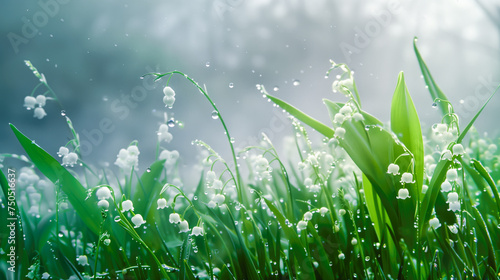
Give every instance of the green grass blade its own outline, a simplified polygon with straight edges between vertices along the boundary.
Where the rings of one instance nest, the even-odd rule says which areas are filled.
[[[488,257],[487,262],[489,267],[490,267],[495,271],[497,271],[496,258],[495,251],[493,247],[493,243],[491,239],[490,235],[485,222],[481,214],[477,208],[473,207],[472,211],[476,225],[483,237],[486,243],[481,245],[486,245],[486,246],[488,250]]]
[[[485,102],[478,112],[476,114],[468,124],[464,130],[462,131],[457,140],[457,143],[460,143],[463,139],[478,117],[489,102],[492,98],[497,92],[500,87],[500,84]]]
[[[437,99],[439,100],[448,101],[448,99],[446,96],[438,86],[434,80],[426,64],[420,54],[416,44],[417,39],[415,36],[413,44],[415,53],[422,73],[424,80],[433,99],[433,101]],[[444,116],[450,113],[448,106],[448,102],[437,102],[438,105],[441,111],[443,116]]]
[[[264,198],[267,205],[276,217],[277,220],[281,226],[284,233],[290,242],[290,245],[293,250],[293,254],[296,260],[299,265],[298,270],[302,271],[302,277],[307,279],[314,278],[314,272],[311,260],[306,253],[305,247],[300,240],[297,234],[295,226],[289,227],[284,216],[276,207],[272,202]],[[292,256],[289,257],[292,259]]]
[[[310,233],[315,244],[318,252],[317,252],[319,256],[317,260],[319,264],[318,269],[318,273],[321,277],[321,279],[335,279],[332,268],[331,268],[329,260],[330,259],[324,247],[322,240],[314,226],[310,223],[308,226],[308,233]]]
[[[487,182],[491,189],[495,198],[497,207],[498,209],[498,217],[500,217],[500,198],[498,190],[496,185],[489,173],[486,170],[482,164],[478,160],[472,159],[472,164],[476,170],[484,179]]]
[[[423,227],[428,222],[431,217],[432,211],[436,206],[436,213],[441,222],[445,222],[451,225],[456,221],[455,215],[451,211],[447,211],[447,204],[441,191],[441,185],[446,178],[446,173],[449,168],[451,164],[451,161],[445,160],[440,160],[437,165],[434,171],[433,175],[429,184],[429,187],[423,198],[421,205],[421,213],[423,213],[423,217],[420,217],[420,232],[423,236],[426,231]]]
[[[87,195],[87,191],[75,177],[70,173],[55,159],[40,147],[18,130],[14,125],[10,124],[11,127],[19,142],[22,146],[35,166],[50,180],[55,184],[61,186],[61,188],[67,196],[68,199],[84,223],[88,226],[90,230],[96,234],[99,234],[100,223],[102,219],[100,211],[97,206],[97,200],[95,196],[90,197],[86,199]]]
[[[329,138],[333,137],[334,131],[329,127],[304,113],[295,107],[280,99],[276,97],[266,94],[266,98],[267,97],[277,105],[285,110],[293,116],[304,123],[308,125],[320,133]]]

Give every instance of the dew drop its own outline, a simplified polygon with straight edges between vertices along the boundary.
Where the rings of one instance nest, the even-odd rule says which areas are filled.
[[[65,110],[62,110],[61,112],[61,116],[66,116],[66,114]]]
[[[152,172],[151,171],[151,168],[147,168],[146,171],[148,173]]]
[[[295,86],[299,86],[300,85],[300,81],[296,79],[297,80],[293,80],[293,85]]]
[[[212,119],[218,119],[219,117],[219,116],[218,112],[214,110],[211,114]]]
[[[205,66],[208,68],[209,66],[210,68],[210,62],[206,62]]]
[[[433,103],[432,104],[432,108],[437,108],[437,103],[435,102]]]
[[[274,92],[279,91],[279,87],[278,86],[274,86],[273,89],[273,91],[276,91]]]
[[[175,123],[174,119],[171,119],[167,121],[167,125],[170,127],[174,127],[175,125]]]
[[[233,88],[234,87],[234,83],[230,82],[232,83],[229,83],[229,88]]]

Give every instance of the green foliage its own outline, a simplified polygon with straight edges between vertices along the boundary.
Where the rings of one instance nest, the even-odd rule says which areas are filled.
[[[7,160],[20,159],[25,166],[19,170],[18,205],[13,210],[18,218],[15,231],[20,261],[16,262],[17,278],[41,279],[49,275],[54,279],[219,279],[448,279],[496,279],[499,274],[500,200],[496,181],[500,180],[498,141],[480,136],[472,127],[486,103],[462,132],[452,105],[437,85],[414,43],[415,53],[431,97],[440,106],[443,117],[429,131],[422,127],[403,75],[399,75],[392,100],[390,127],[361,108],[361,100],[351,72],[346,65],[333,63],[329,72],[341,71],[332,89],[348,98],[344,103],[323,99],[332,122],[323,124],[283,100],[268,94],[263,86],[258,87],[270,100],[290,114],[295,131],[292,143],[285,147],[286,155],[281,157],[268,137],[264,134],[261,145],[236,151],[221,113],[204,88],[182,72],[152,73],[158,80],[167,77],[166,87],[178,76],[185,78],[201,92],[215,111],[227,136],[233,162],[227,162],[205,142],[198,140],[194,142],[206,155],[199,165],[202,170],[197,186],[186,186],[179,174],[179,155],[164,148],[159,137],[156,158],[141,175],[137,169],[139,143],[135,141],[117,155],[118,174],[107,168],[98,171],[80,159],[78,134],[70,119],[65,117],[73,138],[65,145],[79,157],[70,163],[63,156],[63,164],[12,125],[12,130],[30,159],[12,155],[1,155]],[[312,143],[301,121],[325,137],[323,143]],[[9,195],[9,180],[1,172],[2,204]],[[30,64],[36,76],[53,95],[43,75]],[[38,177],[35,168],[53,183]],[[2,226],[0,234],[9,235],[9,229]],[[469,144],[462,143],[466,134],[470,136]],[[248,172],[241,172],[244,160]],[[2,248],[7,248],[6,239],[2,239]],[[3,260],[2,271],[7,271]]]

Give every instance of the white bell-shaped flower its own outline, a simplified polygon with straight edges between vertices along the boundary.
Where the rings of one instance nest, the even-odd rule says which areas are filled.
[[[38,107],[34,109],[34,117],[40,119],[44,118],[47,115],[45,111],[42,107]]]
[[[134,224],[134,228],[138,228],[139,227],[143,224],[147,222],[143,219],[143,218],[141,214],[138,214],[134,215],[131,219],[132,223]]]

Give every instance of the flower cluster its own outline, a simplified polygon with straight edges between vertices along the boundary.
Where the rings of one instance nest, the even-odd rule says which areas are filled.
[[[62,164],[66,166],[70,166],[72,167],[76,164],[78,160],[78,156],[77,154],[73,152],[69,152],[69,150],[67,147],[61,146],[63,147],[60,147],[58,152],[57,155],[62,158],[63,163]]]
[[[28,111],[29,110],[34,109],[34,117],[40,119],[44,118],[47,115],[43,107],[46,103],[46,99],[48,99],[43,95],[39,95],[35,97],[31,96],[26,96],[24,100],[24,107],[26,107]]]
[[[267,159],[261,155],[259,155],[253,159],[253,166],[255,173],[260,180],[270,180],[271,178],[271,174],[272,168],[271,168]]]
[[[440,123],[439,124],[435,124],[432,128],[433,132],[431,136],[435,141],[440,142],[447,144],[455,140],[458,136],[458,131],[456,127],[452,127],[447,125],[448,124]]]
[[[158,142],[162,142],[164,141],[168,143],[173,139],[173,137],[171,133],[169,133],[169,126],[166,124],[161,124],[157,133],[158,137]]]
[[[106,209],[109,208],[109,202],[106,200],[112,197],[111,192],[109,188],[107,187],[100,187],[96,192],[97,199],[99,200],[98,203],[98,207]]]
[[[169,222],[173,224],[179,224],[179,233],[188,232],[189,230],[189,225],[188,221],[184,220],[183,221],[178,213],[171,213],[169,216]]]
[[[165,163],[165,167],[169,170],[172,168],[170,167],[174,167],[177,162],[177,161],[179,158],[179,152],[176,150],[169,151],[167,150],[163,150],[159,155],[159,160],[166,160]]]
[[[138,147],[134,145],[130,146],[126,149],[121,149],[118,154],[116,159],[115,164],[125,171],[130,172],[133,167],[136,171],[138,168],[138,156],[140,153]]]
[[[304,184],[309,191],[314,193],[318,193],[321,189],[321,186],[318,184],[313,184],[313,183],[312,179],[308,177],[304,180]]]

